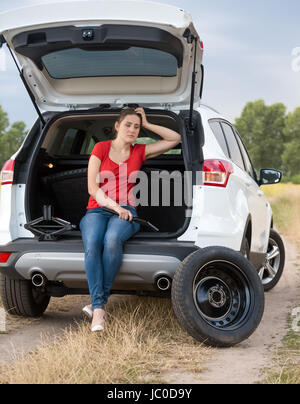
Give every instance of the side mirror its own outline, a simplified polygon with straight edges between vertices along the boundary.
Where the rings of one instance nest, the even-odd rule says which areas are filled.
[[[267,185],[276,184],[280,183],[282,179],[282,172],[278,170],[272,169],[264,169],[260,170],[259,182],[259,186],[263,185]]]

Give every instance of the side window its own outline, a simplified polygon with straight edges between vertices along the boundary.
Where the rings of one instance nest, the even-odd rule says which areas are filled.
[[[221,127],[220,122],[216,121],[210,121],[209,123],[212,130],[217,140],[225,155],[229,158],[231,158],[230,157],[227,144],[225,139],[224,134]]]
[[[93,150],[96,143],[94,139],[95,138],[91,138],[87,147],[85,151],[84,149],[81,154],[91,154]]]
[[[236,135],[243,157],[246,168],[247,173],[256,181],[256,175],[254,169],[247,151],[246,152],[245,146],[244,146],[239,134],[235,128],[234,130]]]
[[[68,129],[59,148],[58,155],[67,155],[71,154],[72,148],[76,138],[78,131],[77,129]]]
[[[150,144],[157,142],[158,141],[154,139],[149,137],[139,137],[136,142],[136,144],[141,144],[145,145]],[[181,142],[176,148],[172,149],[165,153],[163,154],[166,155],[181,155],[182,153],[181,146]]]
[[[232,161],[237,165],[243,170],[245,170],[245,168],[243,160],[238,143],[237,142],[235,135],[232,128],[228,123],[222,122],[221,124],[226,138],[230,153]]]

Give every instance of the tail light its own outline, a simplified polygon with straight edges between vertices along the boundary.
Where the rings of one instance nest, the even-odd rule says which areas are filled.
[[[204,185],[209,186],[221,187],[225,188],[227,186],[230,176],[233,172],[233,165],[229,162],[221,160],[205,160],[203,164],[203,181]]]
[[[13,253],[9,253],[5,252],[4,253],[0,253],[0,263],[6,263],[11,255]]]
[[[1,171],[0,176],[0,184],[3,185],[13,184],[14,167],[15,161],[13,160],[8,160],[4,165]]]

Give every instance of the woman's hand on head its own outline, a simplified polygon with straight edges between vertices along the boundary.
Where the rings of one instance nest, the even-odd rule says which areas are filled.
[[[120,219],[132,222],[133,218],[133,217],[132,213],[128,210],[121,207],[116,207],[115,210],[119,215],[119,219]]]
[[[142,117],[142,125],[145,129],[149,123],[148,123],[147,119],[146,114],[143,108],[140,107],[135,109],[135,112],[141,115]]]

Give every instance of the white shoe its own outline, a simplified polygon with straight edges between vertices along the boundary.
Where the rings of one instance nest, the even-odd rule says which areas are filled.
[[[91,305],[87,306],[85,306],[82,310],[83,313],[90,319],[94,318],[93,317],[93,310]]]
[[[100,332],[104,330],[104,326],[99,324],[99,325],[94,326],[91,330],[93,332]]]
[[[94,314],[99,315],[99,310],[95,310],[95,312],[93,314],[93,319],[91,331],[94,332],[102,332],[104,330],[105,320],[105,311],[103,317],[99,319],[94,321],[94,316],[96,315]],[[102,311],[104,311],[103,309]]]

